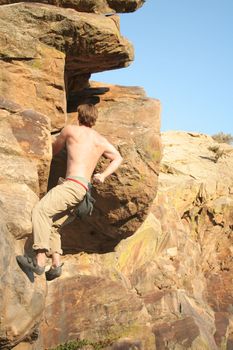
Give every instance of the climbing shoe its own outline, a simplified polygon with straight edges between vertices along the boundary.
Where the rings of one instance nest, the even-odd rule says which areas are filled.
[[[16,256],[16,259],[21,268],[27,268],[38,275],[42,275],[44,273],[45,269],[45,267],[42,267],[38,265],[36,259],[34,259],[28,256],[18,255],[20,256]]]
[[[61,265],[56,267],[52,266],[51,266],[49,270],[45,272],[46,278],[47,281],[51,281],[55,279],[56,278],[60,277],[62,273],[62,266],[65,264],[61,264]]]

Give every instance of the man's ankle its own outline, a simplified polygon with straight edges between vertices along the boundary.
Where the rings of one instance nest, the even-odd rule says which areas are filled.
[[[55,267],[59,267],[61,264],[60,258],[60,254],[58,253],[53,253],[52,256],[52,267],[57,268]]]
[[[36,257],[37,263],[40,267],[44,267],[46,263],[46,249],[40,249],[36,251]]]

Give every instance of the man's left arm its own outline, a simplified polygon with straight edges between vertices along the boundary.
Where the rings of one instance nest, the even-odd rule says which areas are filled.
[[[67,128],[65,127],[66,128],[62,129],[61,133],[60,133],[52,144],[52,148],[53,154],[54,155],[58,154],[63,148],[65,146],[67,137]]]

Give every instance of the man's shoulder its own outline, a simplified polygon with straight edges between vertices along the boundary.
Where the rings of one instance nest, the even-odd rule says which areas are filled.
[[[78,126],[73,124],[68,124],[70,125],[66,125],[63,129],[63,132],[67,134],[68,134],[72,133],[77,132],[79,127]]]

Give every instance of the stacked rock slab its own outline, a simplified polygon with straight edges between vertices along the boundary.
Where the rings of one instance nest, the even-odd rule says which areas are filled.
[[[99,1],[93,0],[48,0],[36,1],[32,0],[34,1],[29,2],[36,2],[48,4],[53,5],[60,7],[69,8],[75,9],[76,11],[83,12],[92,13],[92,12],[100,14],[111,14],[117,12],[117,13],[132,12],[136,10],[142,6],[145,0],[128,0],[124,1],[120,0],[97,0]],[[0,5],[16,3],[22,1],[16,0],[0,0]]]
[[[127,66],[133,59],[133,52],[132,45],[120,35],[118,26],[112,18],[94,14],[81,13],[71,9],[64,9],[49,5],[34,3],[19,3],[0,7],[0,56],[1,60],[0,71],[1,81],[0,94],[3,98],[10,99],[26,108],[31,108],[50,117],[53,130],[58,130],[62,128],[66,120],[66,93],[79,90],[88,85],[90,73]]]

